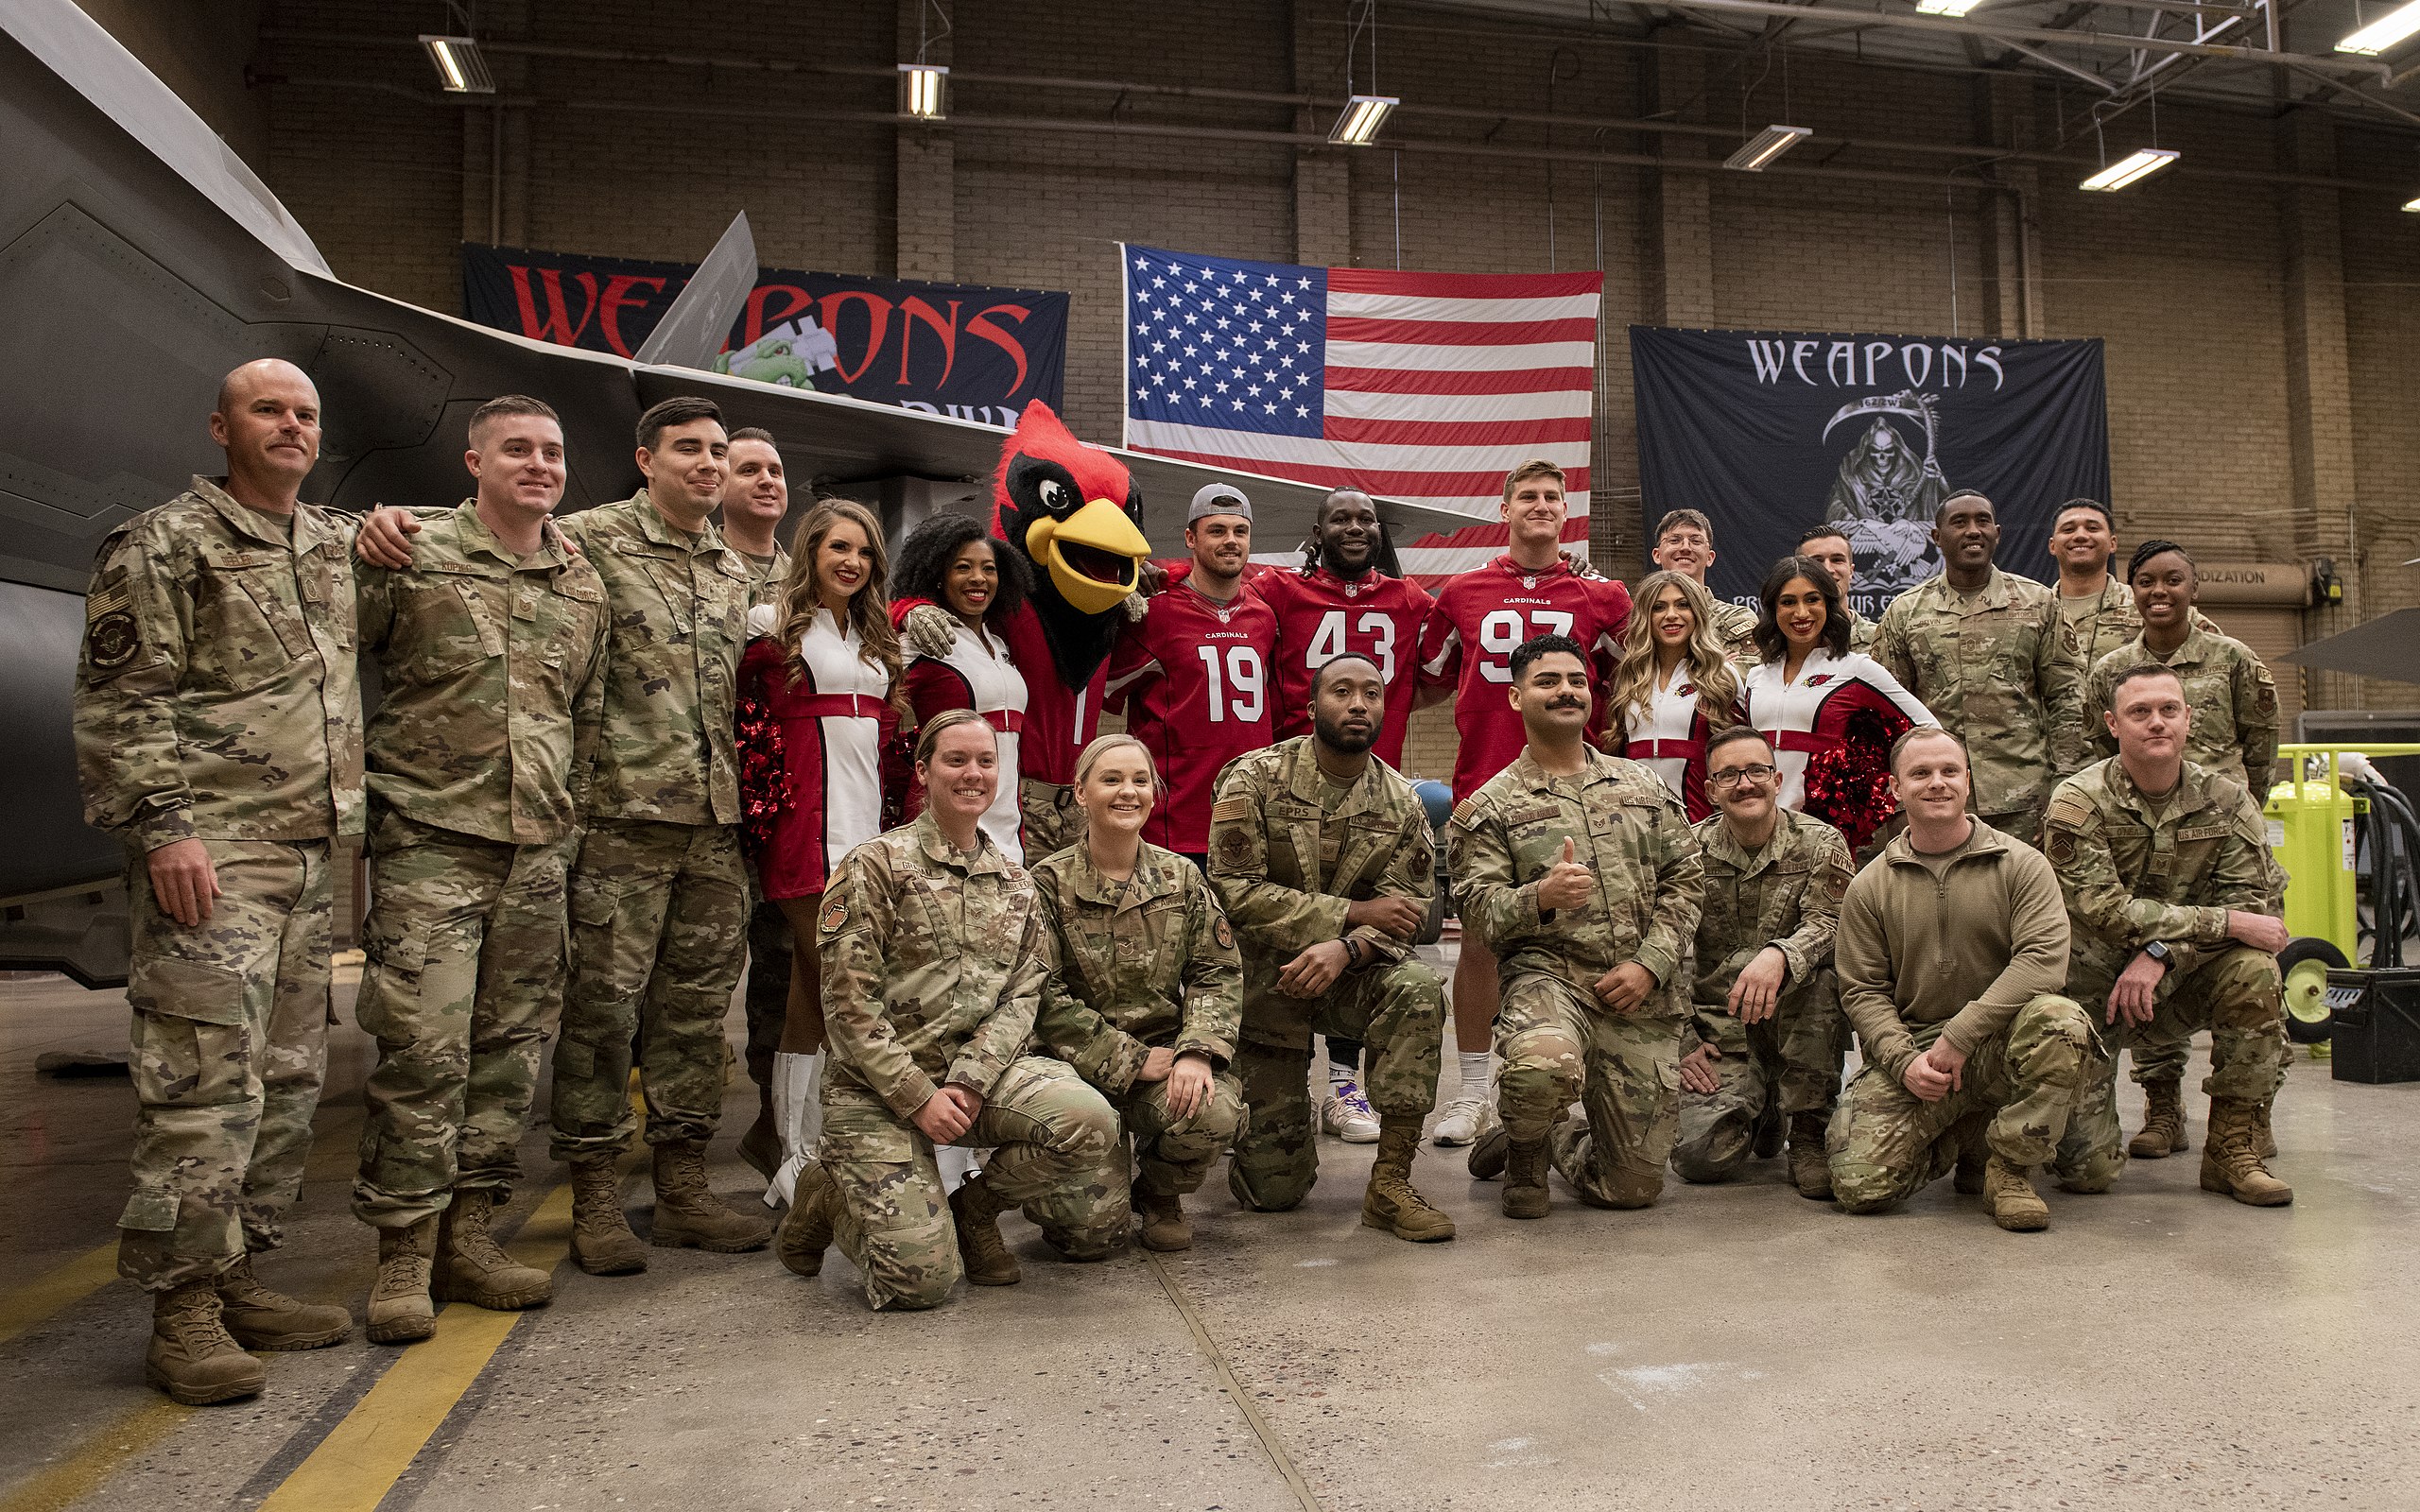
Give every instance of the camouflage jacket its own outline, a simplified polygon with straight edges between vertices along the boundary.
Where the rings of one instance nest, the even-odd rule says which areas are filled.
[[[1303,735],[1234,759],[1215,782],[1209,839],[1209,875],[1241,947],[1245,968],[1244,1024],[1248,1039],[1286,1048],[1308,1047],[1312,1005],[1276,991],[1277,971],[1313,945],[1352,936],[1365,968],[1409,958],[1414,947],[1369,925],[1346,930],[1350,902],[1396,896],[1426,905],[1434,896],[1435,846],[1425,810],[1407,779],[1373,756],[1332,815],[1322,811],[1322,778],[1311,735]]]
[[[189,491],[116,527],[103,542],[86,604],[87,628],[74,692],[74,733],[87,821],[144,851],[189,837],[261,841],[358,835],[364,830],[362,729],[357,681],[354,522],[320,506],[301,505],[289,522],[239,505],[215,482],[197,476]]]
[[[1875,639],[1879,629],[1878,622],[1864,618],[1853,610],[1845,610],[1850,622],[1850,647],[1852,651],[1870,653]]]
[[[2054,864],[2073,927],[2074,954],[2113,975],[2139,947],[2155,940],[2167,942],[2173,954],[2171,973],[2189,971],[2228,942],[2227,910],[2280,915],[2286,877],[2270,849],[2260,805],[2239,781],[2188,761],[2164,816],[2143,797],[2118,757],[2097,762],[2061,783],[2047,809],[2043,850]]]
[[[2066,655],[2056,596],[2047,586],[1994,568],[1985,585],[1972,596],[1960,595],[1940,574],[1895,600],[1883,615],[1871,653],[1949,730],[1962,735],[1971,752],[1974,810],[1979,815],[1999,816],[2038,809],[2053,781],[2055,762],[2077,737],[2083,673]]]
[[[929,815],[852,849],[825,891],[818,926],[832,1077],[871,1091],[902,1118],[911,1115],[945,1082],[987,1095],[1028,1042],[1055,952],[1028,875],[981,833],[972,854],[956,853]]]
[[[2161,662],[2178,674],[2190,717],[2185,752],[2188,760],[2253,787],[2256,799],[2267,792],[2278,745],[2279,716],[2274,680],[2256,654],[2240,642],[2197,623],[2175,652],[2165,660],[2149,652],[2140,634],[2101,658],[2092,668],[2084,704],[2092,712],[2090,751],[2095,758],[2115,755],[2118,744],[2098,713],[2106,709],[2115,679],[2133,664]]]
[[[749,606],[752,609],[761,605],[778,605],[779,595],[792,565],[788,551],[777,541],[770,561],[760,562],[747,553],[733,549],[749,569],[752,580]]]
[[[604,695],[605,594],[595,569],[548,540],[525,561],[500,544],[468,501],[456,509],[424,517],[408,570],[358,565],[360,644],[378,662],[381,698],[368,730],[369,791],[408,818],[441,829],[513,844],[549,843],[568,834],[600,727]]]
[[[1786,990],[1795,989],[1830,964],[1841,900],[1856,869],[1841,833],[1816,817],[1793,811],[1778,810],[1774,834],[1754,854],[1742,850],[1719,812],[1694,827],[1703,863],[1703,904],[1696,931],[1693,1001],[1698,1006],[1722,1010],[1740,971],[1769,945],[1780,949],[1787,960]]]
[[[1101,876],[1081,844],[1060,850],[1033,867],[1033,882],[1043,921],[1053,938],[1059,964],[1044,986],[1036,1032],[1043,1045],[1106,1094],[1124,1096],[1151,1048],[1171,1047],[1179,1054],[1201,1052],[1219,1070],[1233,1059],[1240,1015],[1242,969],[1234,936],[1205,877],[1177,853],[1146,843],[1132,882],[1118,885]]]
[[[1648,969],[1661,987],[1635,1014],[1680,1016],[1690,1001],[1694,941],[1704,891],[1704,868],[1697,837],[1661,778],[1640,764],[1586,749],[1588,767],[1575,778],[1551,779],[1527,751],[1456,808],[1448,829],[1448,864],[1462,921],[1497,958],[1502,975],[1536,971],[1564,978],[1594,1003],[1593,988],[1605,972],[1633,959]],[[1594,896],[1582,909],[1540,910],[1538,884],[1560,857],[1566,838],[1577,842],[1577,859],[1597,874]]]
[[[694,541],[668,525],[643,490],[631,498],[561,518],[558,525],[582,551],[604,583],[609,614],[604,724],[588,794],[588,816],[694,824],[733,824],[741,818],[734,742],[735,686],[753,580],[751,565],[710,524]]]
[[[1759,659],[1760,654],[1754,644],[1754,633],[1759,622],[1758,611],[1744,606],[1718,599],[1715,606],[1714,629],[1725,655],[1733,660],[1752,664]]]

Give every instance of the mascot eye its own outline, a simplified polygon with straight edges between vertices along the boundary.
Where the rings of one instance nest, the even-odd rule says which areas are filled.
[[[1044,507],[1054,515],[1063,514],[1072,505],[1070,490],[1054,479],[1045,478],[1039,485],[1037,492],[1039,501]]]

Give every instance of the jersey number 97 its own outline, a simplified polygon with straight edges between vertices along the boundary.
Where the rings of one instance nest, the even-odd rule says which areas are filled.
[[[1569,635],[1576,616],[1566,611],[1537,610],[1525,613],[1508,609],[1489,612],[1480,624],[1480,648],[1488,654],[1481,659],[1479,670],[1487,680],[1508,684],[1512,679],[1509,664],[1510,656],[1523,642],[1543,634]]]

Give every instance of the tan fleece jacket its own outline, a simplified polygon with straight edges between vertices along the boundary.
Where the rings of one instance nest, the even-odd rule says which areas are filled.
[[[1896,837],[1853,881],[1843,900],[1834,954],[1844,1007],[1867,1057],[1897,1079],[1920,1049],[1911,1029],[1947,1020],[1942,1035],[1968,1055],[2005,1031],[2018,1010],[2034,996],[2065,989],[2070,926],[2056,875],[2042,853],[1978,821],[1972,844],[1939,877],[1912,853],[1907,833]]]

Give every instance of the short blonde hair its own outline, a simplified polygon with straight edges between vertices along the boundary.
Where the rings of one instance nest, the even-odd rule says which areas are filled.
[[[1511,502],[1518,484],[1535,477],[1551,476],[1560,488],[1565,487],[1565,476],[1563,469],[1550,461],[1543,459],[1531,459],[1519,464],[1507,474],[1503,484],[1502,494],[1505,503]]]
[[[1160,783],[1154,761],[1149,748],[1136,737],[1129,733],[1114,732],[1098,736],[1087,745],[1080,756],[1074,770],[1073,784],[1080,789],[1088,780],[1098,762],[1114,749],[1130,747],[1141,754],[1156,789]]]
[[[970,709],[959,708],[941,712],[923,723],[914,749],[913,762],[919,765],[929,764],[937,746],[939,737],[951,729],[969,724],[979,726],[992,734],[996,747],[996,733],[983,715]]]

